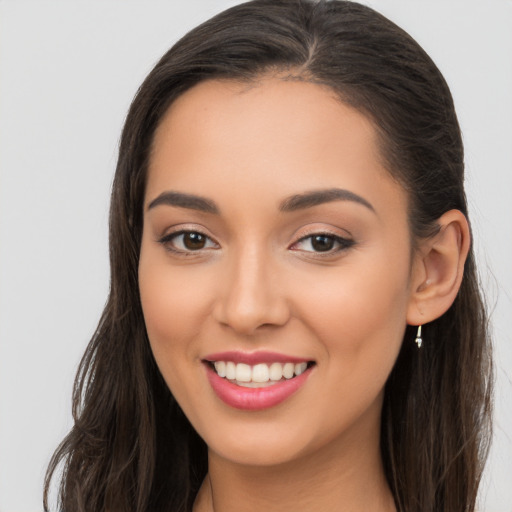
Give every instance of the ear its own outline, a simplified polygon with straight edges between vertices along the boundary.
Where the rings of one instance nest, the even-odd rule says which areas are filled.
[[[420,325],[425,324],[438,318],[447,311],[455,299],[462,281],[464,265],[470,246],[470,232],[467,220],[463,213],[458,210],[450,210],[440,217],[438,224],[440,228],[437,234],[430,238],[421,241],[415,253],[413,262],[411,280],[411,293],[407,315],[407,323],[411,325]]]

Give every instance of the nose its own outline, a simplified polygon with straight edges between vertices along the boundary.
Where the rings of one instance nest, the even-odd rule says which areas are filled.
[[[290,310],[285,291],[280,285],[279,270],[269,256],[255,250],[251,252],[247,251],[238,257],[226,262],[226,271],[219,274],[219,292],[217,296],[213,314],[217,322],[230,328],[240,334],[247,335],[254,334],[263,327],[276,327],[285,325],[290,318]]]

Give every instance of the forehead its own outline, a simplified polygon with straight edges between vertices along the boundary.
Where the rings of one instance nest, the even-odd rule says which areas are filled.
[[[285,139],[273,137],[280,128],[286,128],[285,137],[291,146],[305,137],[314,142],[324,139],[326,145],[336,139],[336,145],[344,144],[353,146],[355,142],[366,144],[366,150],[371,149],[371,157],[379,158],[375,139],[376,133],[370,120],[354,109],[342,103],[334,91],[329,87],[301,80],[269,76],[250,82],[241,82],[233,80],[210,80],[202,82],[187,91],[176,99],[165,114],[156,131],[153,147],[166,144],[174,137],[196,143],[195,136],[200,129],[202,143],[211,142],[224,147],[233,146],[241,142],[247,147],[247,140],[252,137],[253,145],[282,146]],[[344,132],[343,137],[336,137],[336,129]],[[295,152],[299,152],[301,148],[294,146]],[[354,137],[348,137],[350,131]]]
[[[166,189],[179,189],[207,196],[221,183],[242,194],[267,196],[281,194],[299,193],[303,190],[319,188],[340,187],[362,195],[369,195],[377,199],[379,195],[390,193],[396,197],[405,194],[384,168],[378,148],[377,135],[372,123],[366,116],[341,102],[329,87],[297,80],[289,81],[273,77],[249,84],[224,80],[202,82],[180,96],[171,106],[163,118],[155,133],[150,161],[147,194],[147,200]]]

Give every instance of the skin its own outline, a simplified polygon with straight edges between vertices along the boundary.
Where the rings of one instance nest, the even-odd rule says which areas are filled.
[[[452,211],[442,220],[439,236],[422,245],[412,256],[405,191],[385,170],[378,152],[375,129],[366,117],[338,101],[329,89],[309,83],[266,77],[251,86],[230,81],[204,81],[175,100],[155,133],[148,175],[139,275],[141,300],[150,344],[161,373],[190,421],[209,447],[209,471],[195,504],[194,511],[290,511],[361,510],[390,511],[396,509],[384,476],[379,447],[380,420],[384,385],[396,359],[407,323],[422,324],[438,316],[452,303],[460,282],[469,236],[463,215]],[[267,350],[309,359],[316,363],[305,385],[280,405],[261,411],[243,411],[228,406],[217,397],[207,380],[203,360],[207,354],[228,350],[254,351]],[[281,211],[280,204],[293,195],[334,188],[346,190],[364,199],[371,207],[354,200],[334,200],[294,211]],[[153,201],[170,191],[199,196],[216,204],[219,214]],[[320,233],[350,241],[334,244],[331,251],[318,253],[308,237]],[[208,236],[203,249],[187,249],[182,236],[169,236],[183,229]]]

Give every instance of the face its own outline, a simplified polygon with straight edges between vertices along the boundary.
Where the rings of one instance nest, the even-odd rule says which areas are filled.
[[[314,84],[269,78],[250,86],[224,80],[199,83],[173,103],[156,131],[148,174],[139,272],[140,294],[150,344],[160,370],[175,398],[212,453],[235,462],[259,465],[284,463],[323,450],[378,442],[383,387],[398,354],[406,324],[406,313],[411,297],[411,257],[406,194],[382,166],[374,129],[366,117],[338,101],[331,90]]]

